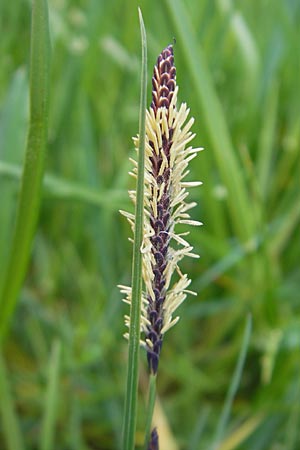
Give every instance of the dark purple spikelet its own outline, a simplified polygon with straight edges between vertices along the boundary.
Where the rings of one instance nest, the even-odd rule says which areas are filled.
[[[145,169],[144,178],[144,232],[142,249],[143,257],[143,280],[145,288],[142,295],[141,330],[144,335],[141,341],[146,350],[149,369],[152,374],[157,373],[164,333],[179,321],[179,317],[172,318],[175,311],[185,299],[188,293],[195,294],[187,289],[191,280],[179,269],[179,263],[184,256],[197,258],[188,242],[182,237],[189,233],[176,234],[175,229],[177,224],[198,225],[202,223],[190,219],[189,211],[196,203],[186,203],[187,194],[186,187],[200,186],[201,182],[187,182],[182,180],[188,173],[187,167],[190,160],[194,158],[201,148],[195,149],[187,145],[195,136],[190,130],[195,119],[191,118],[187,121],[189,110],[184,102],[177,110],[177,101],[178,87],[176,83],[176,70],[174,64],[173,46],[169,45],[160,54],[155,65],[152,81],[152,103],[146,113]],[[132,287],[120,286],[122,293],[126,294],[125,302],[131,305]],[[133,214],[121,210],[134,231],[135,218]],[[134,161],[134,168],[130,175],[137,176],[137,165]],[[136,191],[130,191],[131,200],[136,201]],[[125,316],[125,324],[130,327],[130,316]],[[139,137],[134,139],[137,151]],[[172,279],[174,273],[177,280]]]
[[[158,369],[159,357],[162,345],[163,336],[161,331],[163,327],[163,309],[166,296],[166,273],[167,261],[169,257],[170,229],[170,219],[171,215],[170,210],[170,170],[169,166],[170,158],[170,150],[172,143],[173,127],[168,125],[168,129],[161,134],[162,141],[157,153],[154,143],[151,140],[149,143],[153,150],[150,160],[152,164],[151,173],[158,187],[164,185],[163,190],[158,190],[154,184],[151,189],[151,196],[155,200],[150,210],[150,222],[152,229],[150,240],[152,244],[151,250],[153,257],[151,265],[154,276],[152,282],[152,286],[154,297],[148,294],[148,306],[147,310],[149,322],[147,329],[146,340],[147,344],[147,358],[150,372],[156,374]],[[173,47],[170,45],[164,49],[157,59],[152,80],[152,100],[151,107],[156,115],[160,108],[164,107],[167,117],[176,85],[176,70],[174,64]],[[164,159],[166,163],[162,169]]]
[[[157,430],[158,429],[154,428],[151,433],[148,449],[149,450],[159,450],[159,440]]]
[[[157,63],[154,68],[154,73],[152,79],[152,99],[151,108],[156,112],[159,107],[163,107],[169,108],[175,88],[176,84],[176,69],[174,65],[173,47],[170,45],[164,49],[157,59]]]

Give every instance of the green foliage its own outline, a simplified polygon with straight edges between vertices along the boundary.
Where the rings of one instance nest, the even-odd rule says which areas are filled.
[[[299,449],[300,341],[299,199],[300,145],[299,67],[300,3],[291,0],[254,2],[222,0],[145,2],[51,0],[49,6],[52,63],[47,154],[39,220],[27,273],[1,354],[0,365],[0,449],[121,449],[124,395],[126,387],[127,342],[121,337],[124,331],[123,316],[128,311],[116,286],[130,283],[132,250],[129,226],[117,211],[131,208],[126,191],[134,186],[128,176],[133,148],[131,137],[138,132],[141,53],[137,7],[141,5],[148,38],[148,104],[150,100],[150,71],[159,52],[176,37],[175,53],[180,100],[187,102],[195,119],[196,145],[206,149],[192,162],[190,179],[203,180],[203,187],[194,189],[190,196],[199,203],[191,215],[205,224],[201,229],[192,229],[190,239],[201,259],[183,261],[183,268],[193,280],[192,289],[198,292],[197,298],[190,296],[180,309],[181,320],[169,334],[162,350],[157,395],[162,401],[161,415],[167,426],[160,435],[162,449],[205,450],[220,439],[219,450]],[[0,102],[0,292],[3,287],[12,245],[28,124],[29,54],[31,2],[0,2],[1,43]],[[250,311],[252,318],[252,334],[239,385],[235,386],[238,357],[242,355],[245,320]],[[139,403],[136,442],[142,448],[145,418],[144,404]],[[144,376],[145,357],[141,350],[141,399],[147,392]]]
[[[32,6],[31,42],[30,61],[30,111],[28,135],[20,191],[13,237],[2,289],[0,289],[0,343],[6,335],[17,301],[17,297],[25,275],[29,258],[33,235],[35,231],[39,209],[47,138],[49,93],[50,49],[48,7],[46,0],[34,0]]]
[[[130,321],[128,341],[129,341],[127,368],[127,380],[125,398],[124,416],[123,437],[123,450],[132,450],[135,446],[135,437],[137,417],[138,393],[139,371],[139,360],[142,298],[142,265],[143,267],[141,248],[143,243],[144,221],[144,182],[145,160],[146,126],[147,88],[147,45],[146,32],[141,11],[139,8],[139,17],[141,33],[142,51],[141,78],[140,104],[139,115],[139,136],[136,191],[135,214],[135,220],[133,246],[132,269],[132,294],[130,306]]]

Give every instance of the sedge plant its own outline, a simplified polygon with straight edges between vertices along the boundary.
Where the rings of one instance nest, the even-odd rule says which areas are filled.
[[[130,173],[136,180],[136,189],[128,192],[135,206],[135,215],[126,211],[120,211],[130,223],[133,233],[133,269],[132,286],[120,286],[121,291],[125,296],[124,301],[130,305],[130,314],[125,316],[125,323],[129,330],[125,335],[129,342],[128,376],[124,431],[124,450],[134,449],[134,435],[136,419],[136,409],[138,366],[138,352],[137,347],[142,346],[146,351],[149,374],[149,394],[147,420],[145,434],[145,449],[159,449],[159,431],[155,427],[151,432],[153,410],[155,402],[156,382],[161,351],[165,333],[178,322],[179,318],[175,313],[188,294],[197,295],[188,289],[191,282],[188,276],[181,271],[179,263],[186,256],[198,258],[186,238],[188,231],[177,233],[178,224],[198,226],[201,222],[191,219],[189,212],[197,203],[187,201],[189,193],[188,188],[202,185],[197,181],[184,181],[189,172],[188,164],[202,148],[193,148],[189,143],[196,135],[190,130],[195,120],[188,117],[190,112],[185,102],[178,106],[178,90],[172,45],[168,45],[160,54],[154,67],[152,82],[152,101],[150,107],[145,111],[146,64],[144,51],[141,101],[140,130],[139,135],[133,139],[138,156],[138,161],[132,160],[133,169]],[[146,45],[144,25],[140,14],[143,49]]]

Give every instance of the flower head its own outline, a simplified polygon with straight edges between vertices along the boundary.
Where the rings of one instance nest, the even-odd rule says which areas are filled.
[[[149,450],[159,450],[159,439],[158,435],[157,430],[158,429],[154,428],[151,433],[148,449]]]
[[[176,69],[174,65],[173,46],[169,45],[158,57],[152,80],[152,104],[146,112],[145,182],[144,207],[144,233],[142,250],[143,256],[143,274],[144,288],[142,302],[141,330],[143,334],[142,343],[146,349],[149,368],[152,374],[157,372],[164,333],[178,321],[179,317],[173,317],[174,312],[185,299],[187,294],[192,292],[187,290],[191,280],[180,269],[178,264],[184,256],[197,257],[192,248],[185,238],[188,232],[179,234],[174,231],[177,224],[200,225],[198,221],[191,220],[188,211],[196,204],[186,202],[188,187],[199,186],[201,182],[187,182],[183,181],[189,172],[187,169],[189,161],[193,159],[201,148],[194,149],[188,145],[195,135],[190,131],[194,118],[188,119],[189,110],[184,102],[177,110],[178,87],[176,83]],[[121,291],[126,295],[125,302],[131,303],[131,287],[121,286]],[[134,230],[134,215],[123,211],[122,212]],[[130,175],[137,176],[137,163],[133,160],[134,168]],[[135,203],[136,192],[131,190],[130,195]],[[127,327],[130,323],[130,318],[126,315],[125,320]],[[134,141],[137,150],[139,141],[137,136]],[[177,278],[173,279],[176,272]]]

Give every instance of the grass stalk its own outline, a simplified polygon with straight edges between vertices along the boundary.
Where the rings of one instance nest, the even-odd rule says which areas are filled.
[[[2,425],[1,429],[6,446],[7,450],[23,450],[24,448],[22,436],[20,429],[18,420],[14,408],[14,401],[12,397],[9,383],[8,379],[8,375],[3,356],[0,351],[0,409]]]
[[[252,327],[252,316],[249,314],[247,317],[245,327],[242,344],[236,366],[227,394],[221,415],[216,430],[214,442],[212,446],[212,450],[216,450],[218,447],[224,435],[232,406],[232,404],[240,382],[244,365],[245,362],[250,340]]]
[[[150,374],[149,383],[149,389],[148,400],[147,409],[146,422],[145,433],[144,450],[147,450],[148,448],[150,436],[152,423],[153,414],[154,410],[156,395],[156,382],[157,374]]]
[[[40,443],[41,441],[40,448],[42,450],[50,450],[54,448],[54,444],[55,428],[56,418],[58,411],[57,405],[59,396],[59,391],[58,387],[61,356],[61,345],[60,341],[55,341],[53,344],[49,363],[48,378],[48,383],[45,401],[44,415],[43,419]]]
[[[128,354],[127,385],[125,403],[124,421],[123,430],[123,450],[132,450],[134,447],[136,423],[137,405],[138,376],[139,360],[140,336],[141,301],[142,287],[142,261],[141,248],[143,235],[144,181],[144,163],[145,141],[145,122],[147,95],[147,46],[145,29],[141,11],[139,10],[139,17],[141,34],[142,52],[141,86],[140,99],[139,128],[138,173],[136,195],[134,240],[133,251],[132,278],[132,299],[130,311],[129,345]]]
[[[31,42],[30,69],[30,115],[29,128],[19,201],[17,211],[15,229],[2,292],[0,296],[0,340],[2,340],[7,332],[16,306],[18,296],[26,271],[30,254],[32,241],[37,221],[39,209],[47,136],[49,85],[50,47],[48,13],[47,0],[33,0],[32,9]]]

